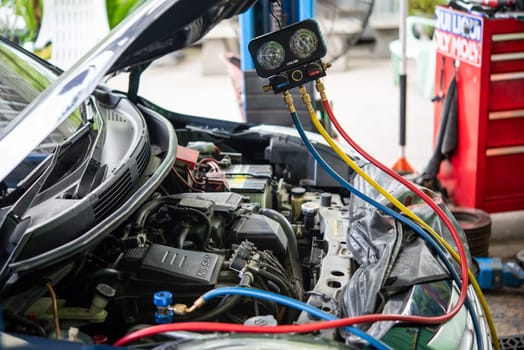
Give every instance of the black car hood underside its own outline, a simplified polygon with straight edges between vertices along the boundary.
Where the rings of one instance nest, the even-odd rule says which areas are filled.
[[[257,0],[180,0],[175,2],[167,11],[157,17],[146,30],[130,45],[109,70],[108,74],[139,65],[143,65],[167,54],[189,46],[201,39],[204,35],[220,21],[238,14],[249,8]],[[145,13],[144,16],[158,16],[154,13]]]

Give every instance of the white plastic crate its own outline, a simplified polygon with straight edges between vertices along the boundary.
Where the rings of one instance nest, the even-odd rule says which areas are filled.
[[[35,43],[35,49],[41,49],[51,41],[51,57],[50,62],[66,70],[109,32],[109,27],[105,0],[43,0],[43,15],[41,28],[37,39]]]

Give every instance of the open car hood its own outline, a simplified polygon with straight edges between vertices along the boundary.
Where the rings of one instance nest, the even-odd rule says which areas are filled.
[[[163,1],[171,4],[163,14],[154,13],[154,15],[144,14],[150,17],[150,23],[145,30],[140,33],[126,49],[110,69],[108,73],[112,73],[130,67],[150,62],[164,55],[189,46],[197,41],[221,20],[231,17],[244,11],[257,0],[230,0],[224,1],[210,0],[186,1]]]
[[[55,82],[35,99],[9,124],[0,132],[0,153],[4,155],[0,172],[0,180],[4,179],[14,168],[75,110],[90,95],[105,76],[139,65],[148,63],[166,54],[189,46],[199,40],[220,21],[243,11],[252,4],[255,0],[149,0],[130,15],[97,45],[90,50],[86,55],[58,78]]]

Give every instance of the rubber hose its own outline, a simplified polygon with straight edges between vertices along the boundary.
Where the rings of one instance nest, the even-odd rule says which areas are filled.
[[[192,208],[181,208],[176,206],[178,203],[177,199],[170,197],[163,197],[152,200],[144,205],[139,211],[135,220],[134,226],[135,232],[143,229],[148,218],[152,212],[156,210],[162,206],[167,204],[176,211],[187,213],[192,213],[202,218],[207,226],[206,236],[204,240],[204,245],[210,238],[212,231],[211,223],[208,217],[202,212],[196,209]]]
[[[288,279],[289,281],[289,277],[287,273],[288,272],[282,271],[282,270],[278,268],[278,269],[274,266],[267,263],[266,264],[264,267],[265,270],[270,273],[277,276],[278,277],[287,281]]]
[[[184,208],[174,207],[172,208],[176,211],[182,212],[187,214],[188,213],[194,214],[202,218],[206,225],[207,226],[206,235],[202,245],[205,246],[211,237],[212,229],[211,223],[207,215],[202,212],[199,210],[192,208]]]
[[[291,225],[284,215],[272,209],[266,208],[261,208],[258,213],[272,219],[278,222],[281,226],[285,235],[288,241],[288,250],[290,259],[290,263],[292,275],[292,279],[296,289],[298,298],[299,300],[303,300],[303,284],[302,269],[298,249],[298,245],[296,237],[293,229]]]
[[[160,207],[165,204],[170,204],[177,205],[177,200],[171,197],[160,197],[162,198],[157,198],[150,201],[145,204],[141,207],[137,213],[137,216],[134,223],[134,229],[137,231],[143,229],[147,220],[151,213]]]
[[[236,306],[243,297],[239,295],[233,295],[231,296],[227,296],[223,298],[218,305],[204,314],[196,317],[191,321],[203,321],[210,320],[218,316],[223,314]]]
[[[46,331],[44,329],[41,325],[31,320],[24,317],[18,315],[8,310],[4,310],[4,316],[6,319],[10,319],[15,322],[19,323],[27,327],[33,328],[38,336],[45,337],[47,337]]]
[[[180,233],[178,237],[178,244],[177,242],[178,247],[175,248],[178,248],[182,249],[184,248],[184,244],[186,239],[189,234],[190,228],[189,226],[184,226],[183,230]]]
[[[296,291],[293,291],[293,289],[291,285],[281,278],[276,275],[269,272],[261,269],[256,272],[257,273],[262,277],[273,282],[278,286],[281,291],[281,293],[283,292],[287,294],[288,296],[292,297],[296,297]]]
[[[257,273],[262,277],[267,279],[269,284],[270,282],[275,284],[281,291],[282,295],[282,291],[291,297],[297,297],[298,291],[293,289],[291,284],[287,281],[267,271],[263,270],[259,270]],[[298,318],[299,314],[299,310],[293,308],[289,308],[286,312],[286,316],[285,323],[291,324]]]

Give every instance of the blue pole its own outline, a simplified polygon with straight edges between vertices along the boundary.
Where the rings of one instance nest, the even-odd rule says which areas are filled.
[[[250,7],[245,13],[241,14],[239,19],[240,33],[239,37],[240,41],[240,56],[241,70],[244,71],[255,70],[254,64],[251,58],[248,50],[248,46],[249,42],[254,36],[254,14],[253,7]]]
[[[297,2],[299,6],[298,13],[299,11],[299,21],[314,17],[314,0],[304,0],[302,1],[297,1]]]

